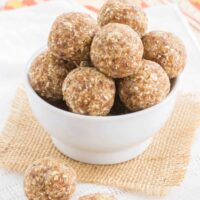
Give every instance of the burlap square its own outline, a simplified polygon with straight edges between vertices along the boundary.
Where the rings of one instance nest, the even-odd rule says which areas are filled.
[[[200,105],[196,99],[199,95],[183,95],[178,98],[173,114],[165,126],[155,137],[150,147],[140,156],[130,161],[120,164],[105,166],[84,164],[66,157],[54,147],[49,136],[36,120],[32,114],[28,102],[27,98],[23,89],[19,89],[13,103],[10,116],[0,137],[0,167],[16,171],[23,173],[28,165],[35,160],[43,157],[50,156],[61,159],[73,167],[76,171],[80,182],[96,183],[113,186],[127,190],[141,192],[151,195],[165,195],[172,186],[176,186],[180,184],[184,177],[189,160],[190,151],[196,128],[200,125]]]

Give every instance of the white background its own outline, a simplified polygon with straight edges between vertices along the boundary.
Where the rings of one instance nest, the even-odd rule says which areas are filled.
[[[46,45],[49,31],[52,23],[56,16],[66,11],[76,10],[80,10],[84,11],[84,9],[78,6],[72,1],[57,0],[52,2],[42,3],[40,5],[11,11],[1,11],[0,14],[0,129],[2,128],[9,114],[9,108],[17,87],[23,81],[24,73],[24,69],[28,60],[36,50]],[[188,26],[177,11],[171,5],[166,7],[157,7],[148,9],[147,12],[149,19],[150,29],[160,29],[174,32],[182,38],[186,46],[188,55],[188,61],[186,69],[181,77],[181,81],[180,90],[185,91],[200,91],[200,53],[197,42],[188,28]],[[192,158],[184,181],[180,187],[174,188],[172,190],[168,196],[163,199],[172,200],[200,200],[200,131],[197,131],[196,138],[192,150]],[[0,200],[25,200],[22,183],[23,179],[21,175],[2,169],[0,169]],[[82,184],[80,183],[73,198],[75,200],[78,196],[94,192],[105,192],[114,193],[118,199],[142,199],[146,200],[151,199],[160,199],[153,197],[148,197],[143,195],[128,193],[112,188],[88,184]]]

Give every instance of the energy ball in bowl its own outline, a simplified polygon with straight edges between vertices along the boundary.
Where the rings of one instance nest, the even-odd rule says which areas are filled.
[[[136,2],[129,0],[108,0],[103,6],[100,10],[98,16],[98,22],[100,26],[103,26],[109,23],[117,23],[126,24],[130,26],[133,29],[141,36],[146,32],[147,28],[148,20],[146,15],[143,11],[137,4]]]
[[[75,12],[71,12],[73,13],[66,13],[58,17],[57,18],[53,24],[49,37],[48,42],[49,49],[53,52],[54,55],[63,59],[70,61],[78,61],[78,62],[89,59],[90,46],[93,38],[98,28],[97,23],[92,17],[87,14]]]
[[[25,173],[24,180],[24,190],[27,197],[30,200],[36,199],[47,200],[53,199],[54,200],[68,200],[72,195],[75,191],[76,185],[76,174],[74,170],[70,167],[65,165],[59,161],[51,158],[44,158],[39,160],[38,160],[31,164],[27,169]]]
[[[170,79],[175,78],[181,73],[185,66],[186,62],[186,51],[184,45],[180,39],[178,37],[171,33],[162,31],[152,31],[154,32],[147,33],[142,39],[144,47],[144,58],[150,60],[154,61],[160,64],[166,72],[168,75]]]
[[[114,81],[95,69],[90,67],[80,67],[70,72],[64,81],[62,89],[63,93],[64,100],[65,100],[67,105],[73,112],[81,114],[90,115],[102,116],[107,115],[110,111],[113,105],[115,96],[115,85]]]
[[[136,111],[144,109],[152,106],[160,102],[166,97],[170,90],[170,82],[168,77],[166,73],[160,65],[154,62],[148,60],[144,60],[143,59],[141,68],[135,73],[131,76],[125,78],[120,80],[119,87],[119,93],[121,100],[128,109],[132,111]]]
[[[100,193],[96,193],[94,194],[86,195],[79,198],[79,200],[117,200],[114,196],[107,194]]]
[[[123,24],[115,23],[110,23],[102,28],[95,36],[92,43],[91,48],[90,57],[91,55],[91,60],[94,66],[100,71],[108,76],[115,78],[122,78],[131,75],[139,66],[139,62],[141,61],[143,54],[143,45],[141,40],[138,34],[132,29],[128,26]]]
[[[69,63],[56,57],[49,51],[45,51],[36,57],[31,66],[28,73],[30,83],[33,89],[42,97],[50,101],[55,101],[60,100],[63,98],[62,93],[62,84],[65,78],[71,69],[75,67],[72,63]]]

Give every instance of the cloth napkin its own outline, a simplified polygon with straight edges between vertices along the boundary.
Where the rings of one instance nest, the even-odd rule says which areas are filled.
[[[50,156],[61,160],[72,167],[77,172],[78,181],[82,182],[95,183],[113,186],[129,191],[144,193],[148,195],[161,196],[165,196],[172,187],[180,185],[183,180],[189,162],[191,146],[192,145],[196,129],[200,126],[200,95],[195,95],[189,94],[179,97],[176,104],[173,112],[170,118],[163,128],[155,135],[151,144],[143,154],[134,159],[120,164],[110,165],[91,165],[75,161],[65,156],[55,148],[48,133],[40,125],[33,115],[29,106],[27,98],[23,89],[19,89],[13,103],[10,116],[0,137],[0,167],[24,173],[27,167],[33,162],[38,159]]]

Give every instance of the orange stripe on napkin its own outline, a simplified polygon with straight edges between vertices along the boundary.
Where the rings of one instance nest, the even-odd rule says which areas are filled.
[[[99,9],[93,6],[89,5],[85,5],[85,9],[86,8],[91,11],[97,13]]]
[[[145,0],[142,0],[141,3],[142,8],[146,8],[150,6],[149,5]]]
[[[200,10],[200,0],[189,0],[191,4],[195,7]]]
[[[200,22],[184,10],[179,6],[180,9],[183,14],[187,19],[190,25],[194,28],[199,32],[200,32]],[[160,0],[161,3],[165,4],[170,3],[174,3],[170,0]]]

